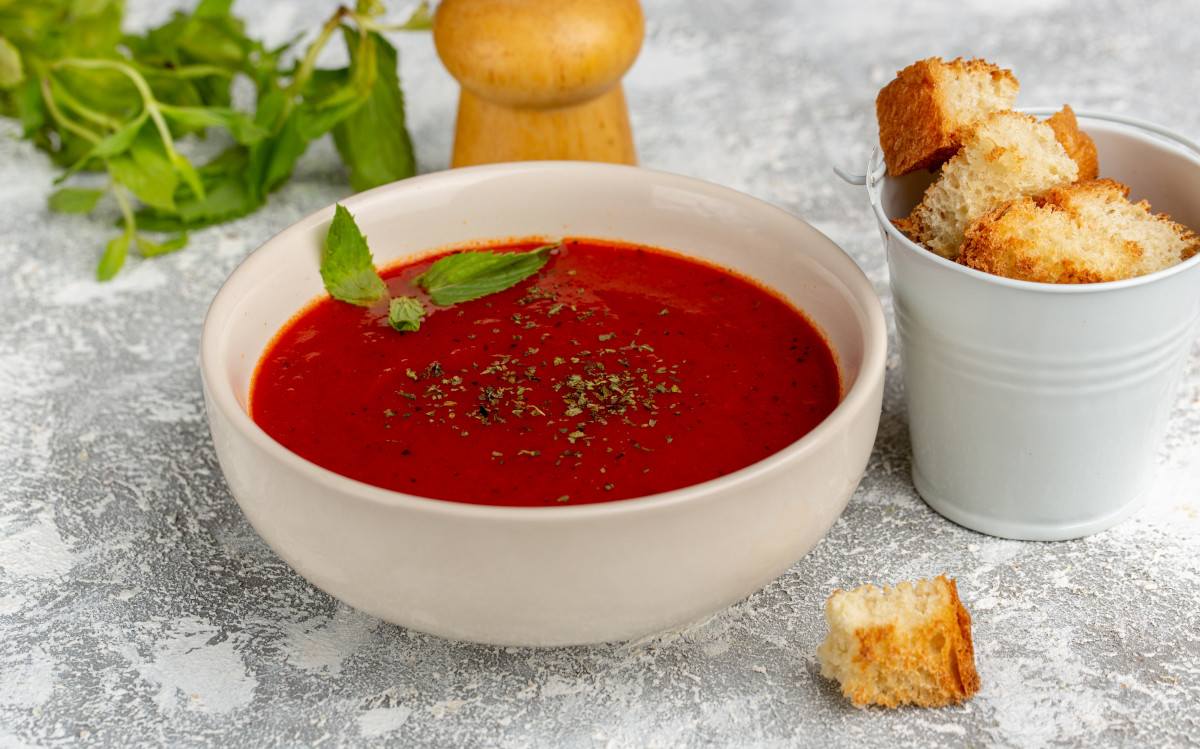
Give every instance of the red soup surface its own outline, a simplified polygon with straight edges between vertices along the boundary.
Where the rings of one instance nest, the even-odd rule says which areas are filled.
[[[445,308],[431,305],[419,331],[400,334],[388,326],[386,303],[367,309],[326,298],[312,304],[279,333],[258,365],[251,392],[251,416],[275,440],[314,463],[359,481],[419,496],[468,503],[510,506],[561,506],[619,500],[686,487],[739,470],[794,443],[829,415],[840,399],[840,382],[831,348],[802,313],[768,290],[719,268],[660,250],[586,240],[567,240],[536,275],[506,291]],[[411,281],[438,257],[384,272],[391,295],[427,297]],[[533,245],[507,245],[496,250],[527,249]]]

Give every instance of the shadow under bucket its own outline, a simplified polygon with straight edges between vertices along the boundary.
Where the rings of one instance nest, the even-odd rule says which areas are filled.
[[[1162,272],[1123,281],[1073,285],[1042,284],[997,277],[946,260],[908,240],[888,219],[908,216],[933,177],[924,172],[895,179],[886,176],[878,149],[870,161],[865,183],[886,247],[913,450],[913,481],[918,492],[933,509],[958,524],[990,535],[1025,540],[1066,540],[1106,530],[1138,509],[1152,482],[1156,458],[1190,349],[1200,328],[1200,255]],[[1148,200],[1154,213],[1164,213],[1193,230],[1200,230],[1200,149],[1187,140],[1149,124],[1102,114],[1076,112],[1081,128],[1095,139],[1101,174],[1131,186],[1131,201]]]

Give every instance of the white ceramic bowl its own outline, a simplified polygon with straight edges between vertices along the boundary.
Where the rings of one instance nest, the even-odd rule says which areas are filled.
[[[843,385],[843,401],[817,429],[775,455],[725,477],[669,493],[603,504],[546,508],[505,508],[445,502],[396,493],[342,477],[297,457],[266,435],[246,414],[253,368],[272,337],[301,307],[324,293],[318,267],[332,206],[281,232],[250,255],[219,290],[206,319],[200,348],[204,392],[216,453],[233,495],[260,536],[299,574],[349,605],[405,627],[446,637],[493,644],[548,646],[626,640],[689,624],[749,595],[797,562],[831,526],[856,488],[872,448],[880,413],[886,343],[885,322],[876,292],[850,257],[805,222],[752,197],[692,179],[630,167],[583,163],[532,162],[467,168],[422,176],[363,193],[344,201],[370,241],[377,263],[383,265],[468,241],[536,236],[605,238],[661,247],[707,259],[766,283],[809,314],[836,351]]]
[[[1155,274],[1115,282],[1069,285],[1037,283],[997,277],[948,261],[906,239],[889,220],[907,216],[932,178],[924,171],[893,180],[884,174],[882,158],[877,152],[868,168],[868,192],[886,245],[913,450],[913,483],[930,507],[961,525],[996,536],[1028,540],[1065,540],[1103,531],[1136,511],[1151,486],[1156,461],[1182,373],[1200,327],[1200,255]],[[1147,200],[1154,212],[1165,212],[1193,230],[1200,230],[1200,149],[1186,139],[1152,124],[1106,114],[1079,111],[1079,126],[1096,140],[1101,175],[1131,186],[1131,200]],[[1048,115],[1053,110],[1031,110],[1034,115]]]

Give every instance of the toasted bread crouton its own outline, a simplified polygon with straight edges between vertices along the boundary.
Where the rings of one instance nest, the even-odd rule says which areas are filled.
[[[1066,187],[1049,191],[1039,201],[1044,205],[1053,205],[1073,214],[1081,226],[1096,229],[1102,227],[1112,236],[1138,245],[1141,251],[1141,261],[1134,275],[1143,275],[1165,269],[1191,257],[1200,251],[1200,240],[1186,227],[1175,222],[1165,213],[1153,214],[1148,202],[1144,200],[1134,203],[1127,200],[1131,188],[1114,180],[1100,179],[1078,187]]]
[[[992,114],[978,124],[959,152],[943,166],[940,177],[926,190],[923,199],[906,220],[897,221],[897,226],[914,240],[945,258],[956,259],[968,225],[986,212],[1010,200],[1023,196],[1039,196],[1051,188],[1075,181],[1079,168],[1055,137],[1053,129],[1043,121],[1012,111],[1001,111]]]
[[[876,106],[881,145],[889,175],[898,176],[925,168],[936,168],[955,154],[975,123],[993,112],[1012,108],[1020,86],[1011,72],[979,59],[964,61],[960,58],[947,63],[935,57],[917,62],[898,72],[897,77],[883,88],[877,96]]]
[[[1188,229],[1171,221],[1170,216],[1152,214],[1145,200],[1134,204],[1128,200],[1129,187],[1113,180],[1101,179],[1054,188],[1036,201],[1025,197],[988,212],[968,228],[958,261],[971,268],[1015,279],[1051,283],[1093,283],[1131,278],[1167,268],[1200,251],[1200,242]]]
[[[1097,149],[1092,138],[1080,129],[1073,110],[1068,104],[1046,120],[1053,130],[1058,141],[1079,167],[1078,181],[1086,181],[1096,179],[1099,174]]]
[[[868,585],[849,592],[838,590],[827,601],[824,614],[830,631],[817,651],[822,675],[840,682],[844,695],[858,706],[873,704],[894,707],[905,703],[932,708],[963,700],[977,693],[981,682],[975,667],[970,616],[958,598],[955,581],[942,575],[935,579],[878,588]]]
[[[1083,231],[1075,219],[1066,212],[1049,207],[1039,207],[1032,198],[1022,197],[988,212],[969,227],[958,260],[964,265],[995,275],[1021,280],[1051,283],[1093,283],[1132,275],[1139,259],[1136,247],[1108,241],[1106,237],[1097,238],[1092,232]]]

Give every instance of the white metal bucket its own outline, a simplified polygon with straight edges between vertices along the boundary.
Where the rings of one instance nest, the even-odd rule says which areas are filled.
[[[1200,255],[1165,271],[1125,281],[1077,285],[1040,284],[997,277],[948,261],[908,240],[888,219],[906,217],[932,178],[924,172],[895,179],[886,176],[878,149],[871,159],[865,181],[886,247],[913,451],[913,478],[916,489],[931,507],[957,524],[995,536],[1033,540],[1059,540],[1081,537],[1109,528],[1136,510],[1147,491],[1180,378],[1200,326]],[[1131,186],[1131,200],[1148,199],[1152,208],[1200,232],[1200,148],[1184,138],[1147,123],[1095,113],[1076,112],[1081,128],[1096,140],[1101,174]]]

